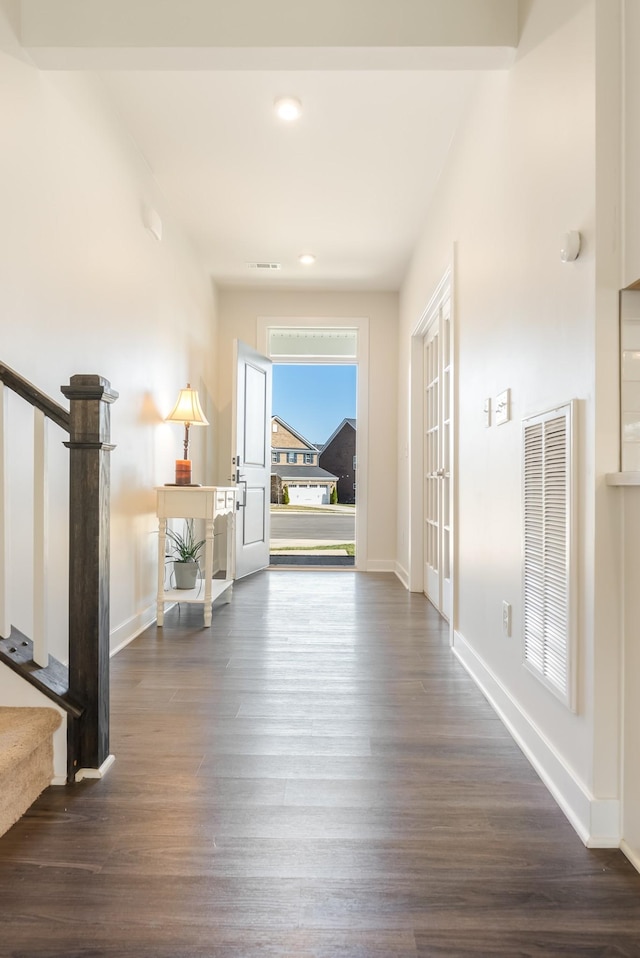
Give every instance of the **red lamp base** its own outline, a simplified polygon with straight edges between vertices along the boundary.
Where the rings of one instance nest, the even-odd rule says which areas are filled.
[[[192,464],[191,460],[185,459],[183,460],[176,460],[175,479],[175,485],[191,485],[192,468]]]

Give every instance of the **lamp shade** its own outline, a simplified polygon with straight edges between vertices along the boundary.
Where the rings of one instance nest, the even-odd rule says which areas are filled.
[[[180,390],[179,396],[174,408],[166,418],[166,421],[174,421],[187,423],[195,425],[207,425],[209,424],[202,410],[197,391],[192,389],[188,383],[186,388]]]

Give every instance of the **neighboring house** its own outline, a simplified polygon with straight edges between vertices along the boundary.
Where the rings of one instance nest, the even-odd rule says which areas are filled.
[[[275,503],[282,502],[284,487],[288,489],[289,503],[308,504],[326,504],[330,502],[331,491],[336,485],[337,477],[319,466],[318,449],[282,419],[274,415],[272,419],[271,436],[271,501]]]
[[[319,458],[320,466],[334,473],[338,478],[337,487],[339,503],[355,503],[356,499],[356,419],[346,417],[325,443]]]

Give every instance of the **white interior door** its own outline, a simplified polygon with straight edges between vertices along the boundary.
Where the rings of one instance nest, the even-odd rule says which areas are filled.
[[[451,324],[450,299],[441,303],[424,337],[423,356],[423,373],[424,395],[423,418],[424,427],[423,446],[424,478],[423,519],[424,592],[429,599],[448,620],[451,616],[452,601],[451,556],[451,384]]]
[[[234,392],[235,400],[233,455],[234,478],[238,486],[238,507],[236,521],[236,551],[235,576],[241,578],[269,566],[270,480],[271,460],[270,435],[272,362],[240,341],[236,341],[236,359],[235,366],[236,380]]]

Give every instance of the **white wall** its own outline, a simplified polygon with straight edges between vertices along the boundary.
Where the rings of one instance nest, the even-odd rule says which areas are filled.
[[[622,687],[622,623],[620,597],[620,556],[619,493],[606,485],[606,473],[618,470],[620,461],[619,322],[619,302],[622,268],[622,250],[620,206],[622,191],[621,166],[621,25],[619,0],[607,0],[595,3],[595,28],[596,202],[595,213],[596,317],[594,347],[595,370],[594,465],[593,475],[594,517],[594,567],[593,572],[594,648],[592,667],[594,726],[592,787],[595,794],[620,797],[621,756],[620,739]]]
[[[617,634],[596,633],[594,607],[597,538],[595,473],[599,472],[598,495],[610,468],[608,437],[595,446],[595,330],[616,333],[611,298],[596,299],[596,128],[595,3],[577,0],[559,5],[553,0],[530,0],[521,4],[521,40],[515,65],[508,73],[486,75],[456,141],[401,294],[399,382],[408,382],[411,332],[455,251],[454,304],[457,341],[458,410],[456,567],[458,592],[454,619],[457,652],[495,701],[585,840],[609,845],[617,835],[619,787]],[[571,714],[522,667],[522,599],[521,418],[575,397],[580,401],[579,448],[579,641],[577,713]],[[399,460],[398,556],[402,568],[409,567],[409,461]],[[483,427],[483,400],[511,388],[512,420],[508,425]],[[580,229],[584,243],[581,257],[571,265],[559,261],[560,235],[567,229]],[[401,387],[398,426],[400,448],[410,440],[408,389]],[[502,638],[500,612],[503,599],[513,606],[513,639]],[[612,609],[611,583],[598,610]],[[614,689],[614,701],[603,702],[602,688]],[[607,756],[600,747],[607,731]],[[594,679],[594,662],[603,671]]]
[[[369,471],[367,540],[369,565],[392,568],[395,561],[396,522],[396,488],[397,342],[398,296],[393,293],[366,293],[282,292],[224,289],[219,292],[219,323],[220,329],[218,381],[221,413],[218,452],[220,467],[219,482],[227,481],[231,470],[231,412],[233,339],[237,337],[256,349],[257,317],[316,317],[320,320],[333,318],[369,318]]]
[[[623,848],[640,871],[640,766],[637,741],[640,724],[640,646],[638,626],[640,619],[640,592],[638,588],[638,572],[640,568],[640,485],[616,487],[615,492],[621,543],[619,559],[615,566],[620,578],[619,598],[624,611],[623,629],[624,639],[623,662],[623,699],[624,703],[622,753],[622,824]],[[640,327],[640,291],[626,291],[621,295],[621,346],[623,350],[635,351]],[[623,369],[627,374],[622,376],[622,410],[634,408],[634,394],[638,391],[639,383],[631,379],[632,363],[625,362]],[[637,473],[635,461],[637,442],[623,442],[623,470]],[[625,464],[624,446],[630,451],[629,462]]]
[[[640,567],[640,538],[637,532],[640,527],[640,487],[617,490],[623,512],[623,523],[625,534],[623,563],[625,571],[624,590],[625,617],[624,688],[625,707],[623,733],[623,816],[622,821],[623,849],[640,871],[640,763],[638,759],[638,730],[640,726],[640,645],[638,627],[640,619],[640,592],[638,588],[638,571]]]
[[[638,626],[640,619],[640,594],[638,588],[640,564],[640,487],[616,489],[624,542],[620,566],[623,578],[620,596],[624,609],[624,708],[623,731],[623,818],[622,823],[623,849],[640,870],[640,766],[637,743],[640,720],[640,637]],[[623,214],[624,236],[624,269],[622,285],[627,286],[640,280],[640,63],[636,54],[640,43],[640,10],[635,0],[624,0],[623,6],[625,23],[624,82],[625,111],[624,120],[624,191]],[[624,292],[622,299],[622,316],[640,318],[640,292]],[[628,466],[634,469],[635,463],[629,462]]]
[[[24,43],[41,60],[59,65],[61,50],[74,53],[80,62],[86,62],[86,51],[99,50],[103,64],[105,51],[118,50],[120,66],[147,64],[186,63],[187,69],[209,61],[202,54],[216,52],[218,64],[226,53],[243,49],[246,55],[271,48],[276,55],[259,62],[273,64],[279,69],[290,68],[292,52],[298,52],[297,62],[305,69],[325,69],[335,61],[348,63],[395,64],[402,68],[408,60],[421,62],[429,50],[433,51],[431,62],[438,62],[439,46],[467,53],[477,49],[476,62],[503,63],[505,48],[515,45],[517,30],[517,5],[510,0],[402,0],[401,6],[389,0],[327,0],[322,4],[305,4],[302,15],[298,0],[273,0],[265,18],[263,0],[245,0],[239,5],[223,0],[189,0],[189,16],[185,16],[183,0],[135,0],[109,0],[109,17],[105,17],[101,5],[79,0],[57,0],[54,7],[49,0],[21,0]],[[175,49],[186,54],[185,59],[162,58]],[[141,58],[144,49],[155,46],[154,57]],[[398,47],[404,52],[401,58],[397,58]]]
[[[637,54],[640,37],[640,5],[634,0],[622,0],[625,29],[625,45],[623,55],[625,94],[624,156],[625,200],[622,210],[622,216],[625,229],[625,249],[623,285],[625,287],[640,280],[640,61]]]
[[[173,479],[173,460],[181,454],[181,429],[162,421],[176,399],[178,389],[189,380],[197,389],[213,428],[194,431],[193,452],[198,477],[210,482],[216,468],[213,441],[217,413],[213,400],[216,330],[216,302],[213,288],[159,192],[146,164],[103,97],[98,79],[81,74],[39,72],[23,60],[4,15],[0,12],[0,59],[0,113],[3,118],[3,148],[0,152],[0,274],[0,359],[66,406],[59,388],[75,373],[96,373],[108,378],[121,397],[112,408],[112,439],[118,447],[112,454],[111,621],[113,647],[128,639],[154,616],[156,563],[154,486]],[[12,622],[29,633],[31,628],[30,577],[30,420],[12,399],[13,419],[10,488],[14,565]],[[56,652],[67,624],[62,588],[66,578],[66,502],[51,497],[51,617]],[[162,216],[165,234],[160,244],[142,227],[142,207],[150,202]],[[54,491],[64,490],[64,453],[59,452],[63,434],[52,429]],[[18,582],[26,569],[26,584]]]

